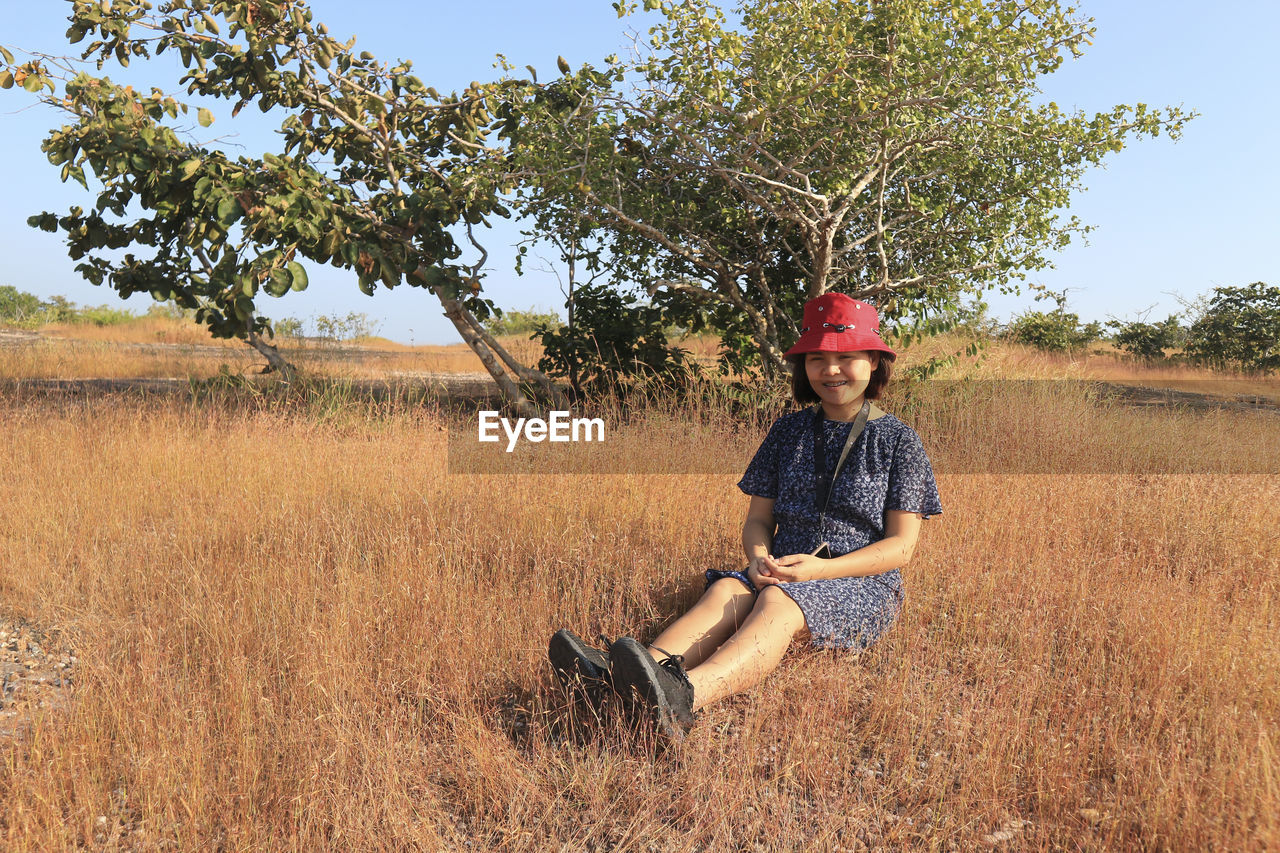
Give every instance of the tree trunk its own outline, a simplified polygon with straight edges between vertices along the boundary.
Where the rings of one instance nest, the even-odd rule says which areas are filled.
[[[266,372],[278,372],[283,382],[292,382],[296,377],[296,368],[282,356],[277,348],[272,344],[267,343],[257,332],[250,331],[246,338],[247,343],[255,349],[267,359],[269,366]]]
[[[505,401],[512,406],[520,417],[530,418],[544,416],[539,408],[523,394],[519,387],[509,376],[492,351],[472,325],[469,319],[470,313],[459,300],[445,297],[437,293],[437,296],[445,310],[445,316],[449,318],[463,339],[476,354],[497,385]]]
[[[523,365],[516,359],[488,332],[474,315],[464,306],[459,303],[462,315],[482,344],[492,352],[524,382],[537,386],[555,406],[568,407],[563,394],[551,379],[542,372]]]

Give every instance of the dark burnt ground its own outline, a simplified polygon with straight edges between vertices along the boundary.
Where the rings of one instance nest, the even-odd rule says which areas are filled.
[[[1195,412],[1221,411],[1256,412],[1280,414],[1280,400],[1274,392],[1269,395],[1254,393],[1234,393],[1231,388],[1235,381],[1214,382],[1207,381],[1186,381],[1175,383],[1173,387],[1158,387],[1140,386],[1111,382],[1097,383],[1104,396],[1117,400],[1123,404],[1140,408],[1167,409],[1179,409]],[[1210,388],[1209,392],[1201,390],[1190,390],[1185,386],[1198,386]]]

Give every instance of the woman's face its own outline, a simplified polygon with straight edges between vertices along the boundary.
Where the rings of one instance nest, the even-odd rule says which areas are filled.
[[[813,352],[805,355],[806,374],[811,386],[824,403],[838,406],[849,405],[861,398],[867,387],[872,374],[879,362],[879,353],[874,351],[858,351],[854,352]]]

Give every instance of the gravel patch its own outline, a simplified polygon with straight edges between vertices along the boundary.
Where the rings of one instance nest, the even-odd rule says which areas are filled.
[[[0,615],[0,744],[24,737],[37,713],[67,708],[77,661],[74,649],[62,646],[60,632],[42,628],[24,620]]]

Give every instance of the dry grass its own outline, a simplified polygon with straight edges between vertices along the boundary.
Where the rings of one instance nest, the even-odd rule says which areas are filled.
[[[611,719],[596,722],[552,685],[544,641],[559,626],[649,637],[698,594],[702,569],[734,563],[745,500],[731,475],[463,475],[446,470],[446,433],[470,422],[437,409],[238,405],[108,397],[74,400],[8,395],[1,399],[0,598],[19,615],[62,628],[80,661],[69,708],[45,714],[26,738],[0,745],[0,845],[10,849],[213,849],[632,850],[1039,849],[1261,850],[1280,846],[1280,647],[1280,546],[1273,517],[1280,490],[1275,475],[939,475],[945,515],[930,522],[911,567],[904,616],[879,647],[863,656],[796,650],[759,689],[710,709],[682,748],[664,751]],[[1064,396],[1047,420],[1087,419],[1086,445],[1101,427],[1145,447],[1129,411]],[[1275,435],[1280,418],[1217,414],[1212,435]],[[676,452],[659,422],[632,434],[637,455],[659,461]],[[726,431],[720,454],[747,457],[762,433]],[[1039,458],[1043,436],[1026,435],[1010,451]]]
[[[1222,374],[1205,368],[1181,364],[1152,365],[1116,349],[1109,343],[1099,342],[1082,351],[1065,353],[1049,353],[1027,345],[994,340],[988,344],[976,358],[959,358],[955,365],[937,374],[940,379],[1062,380],[1067,379],[1102,381],[1130,380],[1137,378],[1156,380],[1221,380]],[[901,366],[911,366],[933,358],[962,353],[972,339],[958,334],[946,334],[927,339],[914,345],[897,363]]]
[[[47,336],[63,340],[87,342],[149,344],[183,344],[195,346],[209,346],[231,349],[244,348],[244,344],[236,340],[211,338],[207,328],[191,321],[161,316],[144,316],[127,322],[100,326],[90,323],[49,324],[41,327],[40,331]]]
[[[225,371],[245,375],[259,373],[266,363],[262,356],[242,342],[215,339],[193,322],[148,316],[126,324],[99,327],[85,324],[45,326],[39,336],[0,342],[0,379],[26,380],[159,378],[206,379]],[[338,343],[309,338],[283,338],[277,341],[284,356],[310,375],[323,378],[372,379],[466,373],[483,374],[483,364],[465,344],[408,346],[381,338],[371,338],[352,343]],[[539,345],[525,337],[500,337],[498,341],[525,364],[535,364],[542,352]]]
[[[224,367],[237,374],[260,372],[266,361],[242,342],[212,339],[204,328],[189,321],[146,316],[130,323],[99,327],[85,324],[45,326],[39,339],[18,345],[0,346],[0,379],[72,379],[156,377],[205,379],[218,374]],[[1222,380],[1223,374],[1188,365],[1149,365],[1116,350],[1103,342],[1082,353],[1050,354],[1019,344],[992,342],[977,359],[962,358],[936,376],[940,379],[1069,379],[1157,384],[1176,381]],[[277,342],[285,356],[312,376],[347,379],[408,378],[439,374],[483,374],[483,364],[465,344],[411,346],[376,337],[345,345],[306,338],[282,338]],[[920,342],[898,360],[899,370],[932,358],[962,352],[970,340],[960,335],[944,335]],[[712,334],[673,340],[701,365],[715,371],[719,340]],[[535,364],[541,355],[541,345],[522,336],[502,336],[498,341],[525,364]],[[1275,383],[1258,383],[1259,393],[1272,394]],[[1235,390],[1248,389],[1237,375]]]

